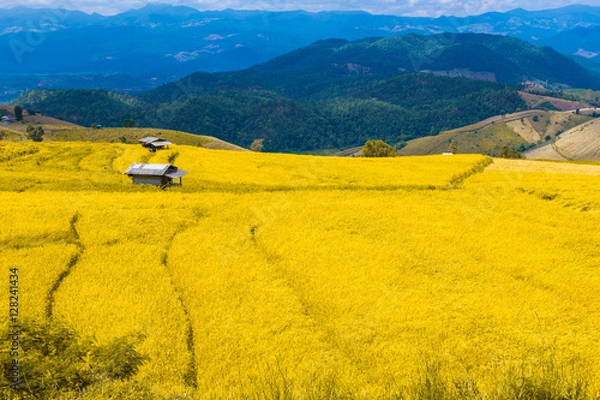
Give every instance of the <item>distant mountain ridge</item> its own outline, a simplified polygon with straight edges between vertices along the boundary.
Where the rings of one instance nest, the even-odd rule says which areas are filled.
[[[179,130],[217,137],[247,148],[254,139],[264,139],[265,151],[298,152],[355,147],[370,139],[381,139],[400,146],[406,141],[475,123],[490,117],[527,109],[527,105],[517,92],[523,80],[544,80],[550,83],[600,88],[600,78],[588,72],[569,58],[547,47],[534,46],[515,38],[480,34],[455,34],[423,35],[412,34],[398,37],[360,39],[352,42],[342,39],[320,41],[245,70],[214,73],[196,73],[136,97],[130,97],[99,90],[32,91],[17,100],[27,108],[86,126],[99,123],[105,126],[120,126],[125,118],[133,118],[142,126]],[[443,76],[458,70],[494,77],[497,82]]]
[[[196,73],[175,83],[168,84],[142,95],[146,101],[168,101],[184,96],[202,95],[218,89],[245,89],[257,87],[273,90],[294,98],[303,98],[322,94],[338,84],[338,80],[353,76],[362,76],[366,79],[380,79],[408,72],[414,73],[427,72],[439,75],[463,74],[482,75],[487,80],[504,84],[519,84],[530,79],[577,87],[600,88],[600,79],[567,57],[547,47],[535,46],[514,38],[491,35],[471,34],[450,34],[428,35],[409,34],[395,37],[362,39],[351,42],[341,39],[320,41],[245,70],[214,74]],[[339,95],[334,91],[327,95]]]
[[[200,11],[187,7],[158,4],[110,16],[57,9],[29,9],[21,6],[0,12],[0,48],[5,56],[0,59],[0,72],[5,78],[0,86],[0,99],[14,97],[25,88],[99,87],[122,92],[138,93],[197,71],[210,72],[240,70],[266,61],[319,40],[338,38],[352,41],[370,37],[388,37],[413,33],[436,34],[444,32],[457,33],[482,33],[512,36],[537,44],[556,46],[557,50],[576,57],[587,56],[582,61],[600,60],[595,54],[600,52],[594,38],[600,23],[600,7],[570,6],[553,10],[531,12],[518,9],[504,13],[491,13],[463,18],[447,17],[431,18],[373,15],[363,12],[331,12],[311,13],[302,11],[274,12],[226,10],[222,11]]]

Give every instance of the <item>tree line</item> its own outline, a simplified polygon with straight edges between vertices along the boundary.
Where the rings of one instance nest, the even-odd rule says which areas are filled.
[[[527,107],[513,88],[489,82],[424,74],[404,74],[389,79],[357,78],[341,82],[334,80],[324,90],[309,97],[285,95],[275,90],[262,88],[221,88],[200,95],[182,97],[166,102],[149,102],[147,94],[143,99],[101,90],[35,90],[23,94],[17,101],[21,105],[64,120],[87,126],[98,124],[109,127],[124,126],[140,126],[179,130],[216,137],[247,148],[256,139],[263,139],[264,150],[290,152],[330,148],[345,148],[361,145],[371,139],[379,139],[394,144],[470,124],[497,114],[513,112]]]

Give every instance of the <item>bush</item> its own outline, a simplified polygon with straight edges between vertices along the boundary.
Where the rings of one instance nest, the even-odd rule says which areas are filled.
[[[456,154],[458,150],[458,148],[457,144],[453,141],[451,141],[448,147],[447,151],[453,154]]]
[[[255,139],[252,143],[250,147],[250,150],[255,152],[259,152],[263,151],[264,147],[264,139]]]
[[[502,158],[513,159],[521,159],[523,158],[522,154],[518,151],[510,148],[507,146],[503,146],[498,156],[498,157]]]
[[[125,118],[123,121],[123,127],[136,127],[137,124],[133,118]]]
[[[178,151],[174,151],[176,152],[171,152],[168,156],[168,160],[169,164],[173,164],[177,158],[180,154]]]
[[[39,142],[43,141],[43,136],[45,133],[43,127],[39,125],[34,127],[35,126],[29,125],[26,130],[26,131],[28,138],[35,142]]]
[[[381,140],[371,140],[366,142],[362,150],[361,157],[395,157],[396,153],[393,147]]]
[[[131,381],[119,382],[121,381],[107,383],[105,382],[100,382],[86,389],[79,399],[83,400],[105,400],[109,399],[122,400],[166,400],[167,398],[152,392],[147,385],[141,382],[136,382],[129,380]]]
[[[142,338],[129,336],[117,339],[103,346],[96,345],[92,339],[80,337],[73,329],[59,321],[39,322],[35,320],[23,320],[18,333],[18,355],[14,354],[11,341],[3,340],[0,355],[0,386],[3,390],[3,395],[10,394],[10,398],[52,398],[59,393],[80,391],[96,383],[127,379],[133,376],[147,358],[135,351],[135,344]],[[11,337],[14,333],[14,328],[6,327],[2,331],[2,337]],[[18,360],[18,384],[13,386],[15,372],[14,359]]]

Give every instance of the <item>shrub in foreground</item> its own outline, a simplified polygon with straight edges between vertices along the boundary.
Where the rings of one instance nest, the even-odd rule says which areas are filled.
[[[136,351],[135,346],[142,338],[138,336],[125,336],[101,346],[91,339],[79,336],[72,328],[59,321],[40,322],[35,320],[24,320],[18,328],[6,327],[2,330],[2,337],[13,339],[3,341],[0,356],[0,395],[4,398],[28,399],[33,398],[51,398],[62,392],[79,392],[95,384],[128,379],[135,375],[142,364],[146,361],[146,357]]]

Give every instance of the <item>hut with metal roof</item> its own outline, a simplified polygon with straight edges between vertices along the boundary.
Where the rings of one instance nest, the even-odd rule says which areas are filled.
[[[139,139],[139,143],[140,143],[146,147],[149,144],[153,142],[161,140],[161,139],[151,136],[146,136],[146,137]]]
[[[149,148],[152,149],[156,150],[168,148],[172,143],[172,142],[164,140],[158,140],[160,141],[156,141],[149,143]]]
[[[123,173],[131,177],[134,184],[149,184],[163,187],[172,186],[182,186],[182,177],[188,173],[170,164],[148,164],[132,163],[131,166]],[[179,178],[179,184],[173,181]]]
[[[157,150],[168,148],[172,143],[172,142],[162,139],[151,136],[146,136],[146,137],[139,139],[139,143],[141,143],[144,147],[148,148],[151,152],[155,152]]]
[[[3,125],[4,124],[9,124],[13,123],[17,121],[16,117],[15,117],[11,115],[5,115],[1,117]]]

